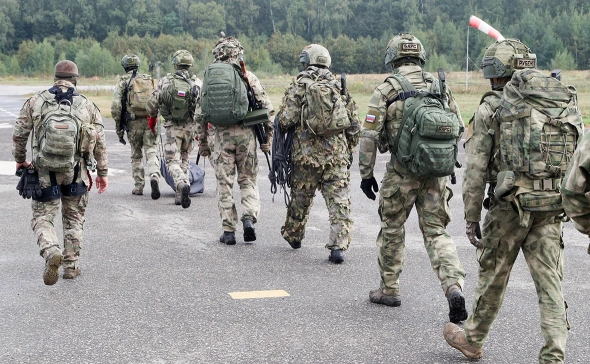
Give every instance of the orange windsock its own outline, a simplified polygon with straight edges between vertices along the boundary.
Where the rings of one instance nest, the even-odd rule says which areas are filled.
[[[469,20],[469,24],[470,26],[475,28],[492,37],[498,41],[501,41],[505,39],[500,33],[499,31],[492,27],[484,21],[477,17],[472,15]]]

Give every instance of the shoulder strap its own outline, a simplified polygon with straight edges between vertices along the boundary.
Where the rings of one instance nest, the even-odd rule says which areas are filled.
[[[394,98],[387,100],[386,105],[386,109],[394,102],[400,100],[404,101],[409,98],[414,96],[417,92],[414,86],[403,76],[399,74],[395,74],[385,79],[391,83],[388,78],[393,78],[399,82],[402,88],[403,92],[399,92]]]

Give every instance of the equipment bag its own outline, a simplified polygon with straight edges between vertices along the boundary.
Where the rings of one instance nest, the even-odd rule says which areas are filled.
[[[141,74],[131,78],[133,79],[129,82],[128,97],[128,112],[134,114],[139,117],[143,117],[147,116],[147,102],[154,89],[154,81],[150,75]]]
[[[583,134],[583,123],[577,104],[577,93],[574,87],[566,85],[557,79],[546,75],[535,69],[515,70],[510,82],[504,87],[502,99],[494,117],[498,120],[500,127],[499,143],[500,155],[499,167],[501,171],[513,171],[515,175],[515,201],[521,214],[521,224],[526,224],[531,212],[535,212],[537,216],[556,216],[563,213],[560,189],[561,180],[569,164],[579,139]]]
[[[161,109],[161,113],[164,118],[178,124],[183,124],[193,119],[197,98],[197,87],[191,80],[186,78],[179,71],[174,74],[169,76],[169,85],[167,89],[163,94],[163,103],[165,107]]]
[[[202,168],[197,164],[195,162],[189,161],[189,166],[187,174],[189,178],[190,194],[202,193],[204,192],[205,172],[204,168]],[[176,187],[172,176],[169,172],[164,154],[163,142],[160,135],[159,149],[160,165],[160,171],[166,182],[170,186],[173,191],[176,191]]]
[[[54,172],[67,172],[72,170],[78,162],[78,156],[81,119],[76,112],[85,108],[86,98],[75,93],[73,87],[64,93],[59,87],[54,87],[49,90],[49,96],[45,93],[41,96],[44,100],[42,107],[40,122],[35,127],[36,138],[33,138],[33,149],[35,153],[34,163],[36,168]]]
[[[245,81],[241,69],[236,65],[224,63],[214,63],[209,65],[204,74],[201,105],[203,120],[215,126],[225,126],[234,125],[243,120],[247,113],[249,106]]]
[[[438,80],[434,79],[435,84],[432,89],[438,88],[440,94],[431,93],[425,90],[416,90],[412,84],[402,75],[396,74],[390,77],[399,82],[403,90],[392,102],[399,100],[404,100],[402,122],[397,134],[393,147],[393,154],[398,161],[413,174],[426,177],[442,177],[452,175],[457,164],[458,139],[462,134],[464,128],[456,114],[450,111],[444,100],[446,96],[441,88]]]
[[[314,79],[304,76],[297,81],[302,83],[306,86],[302,107],[301,117],[302,127],[306,127],[314,134],[318,136],[328,136],[340,133],[351,126],[351,122],[339,88],[339,81],[335,79],[329,80],[322,78]]]

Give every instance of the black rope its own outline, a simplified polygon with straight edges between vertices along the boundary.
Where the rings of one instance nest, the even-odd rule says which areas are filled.
[[[282,133],[280,128],[278,114],[274,120],[274,125],[272,149],[272,166],[268,176],[271,184],[271,192],[273,196],[272,202],[277,191],[277,186],[280,186],[279,190],[283,189],[285,204],[288,206],[290,202],[290,197],[287,188],[291,188],[292,182],[292,152],[294,128],[289,129],[286,133]]]

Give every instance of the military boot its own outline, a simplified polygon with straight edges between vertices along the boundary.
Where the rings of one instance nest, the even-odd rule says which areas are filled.
[[[45,285],[54,285],[58,281],[59,277],[59,273],[58,271],[63,262],[63,256],[61,252],[58,247],[48,248],[51,250],[46,254],[45,263],[45,267],[43,275],[43,280]]]
[[[397,293],[391,295],[385,294],[381,288],[371,291],[369,295],[370,302],[395,307],[401,306],[401,299],[399,294]]]
[[[177,189],[175,192],[175,205],[181,205],[181,193],[180,189]]]
[[[190,187],[187,183],[181,182],[183,183],[180,183],[177,189],[177,192],[180,191],[180,204],[183,208],[187,209],[186,208],[190,207],[191,203],[191,199],[189,195],[190,193]]]
[[[444,333],[444,337],[448,344],[462,352],[467,358],[472,359],[479,359],[483,357],[482,348],[479,348],[472,345],[467,341],[464,330],[460,327],[453,323],[450,322],[445,325],[443,333]]]
[[[228,245],[236,245],[235,234],[234,232],[228,232],[224,231],[220,238],[220,242],[225,244]]]
[[[75,268],[65,267],[63,270],[63,279],[72,279],[76,277],[81,274],[81,272],[80,268]]]
[[[135,195],[143,195],[143,187],[139,186],[135,187],[132,191],[132,194]]]
[[[253,225],[253,221],[250,219],[247,219],[243,220],[243,226],[244,234],[243,232],[244,241],[247,242],[255,241],[256,240],[256,236],[255,229]]]
[[[344,255],[342,250],[338,248],[337,249],[333,249],[330,251],[329,260],[331,262],[335,264],[342,264],[340,263],[344,262]]]
[[[465,299],[462,293],[461,288],[457,285],[453,285],[447,288],[446,296],[449,306],[449,320],[453,323],[458,323],[467,319],[468,315],[465,306]]]
[[[150,180],[151,192],[151,198],[155,200],[160,198],[159,181],[159,179],[156,175],[152,176]]]

